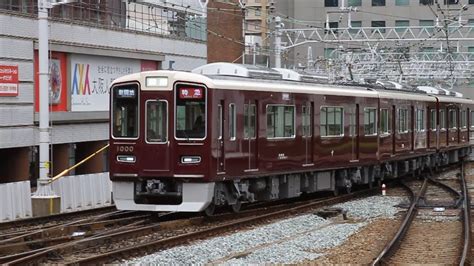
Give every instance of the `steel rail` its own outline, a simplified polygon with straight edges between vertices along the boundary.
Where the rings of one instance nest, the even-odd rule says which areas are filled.
[[[56,214],[45,216],[29,218],[0,223],[0,230],[5,230],[9,228],[16,227],[26,226],[38,224],[43,224],[52,221],[60,219],[70,219],[73,217],[77,216],[79,217],[98,212],[108,211],[112,212],[113,211],[117,211],[116,207],[114,205],[100,208],[90,209],[73,212],[64,213]]]
[[[287,207],[287,209],[276,208],[272,208],[268,210],[253,210],[253,217],[249,212],[245,214],[243,218],[232,219],[235,215],[228,215],[230,221],[216,226],[189,233],[186,233],[175,236],[139,244],[122,248],[96,255],[91,257],[74,260],[71,264],[100,264],[112,261],[117,257],[126,257],[131,255],[144,254],[148,251],[152,252],[166,247],[170,247],[226,232],[239,227],[273,219],[285,217],[290,214],[312,209],[353,199],[377,193],[380,188],[374,188],[350,194],[328,199],[318,200],[308,203],[304,203],[298,206]],[[37,264],[45,261],[48,256],[59,256],[64,257],[62,253],[80,245],[90,246],[92,244],[86,241],[96,241],[93,239],[84,239],[75,243],[69,243],[64,246],[55,247],[37,254],[11,261],[9,261],[9,265]],[[131,235],[124,234],[109,235],[96,239],[104,243],[109,243],[115,241],[117,236],[122,239],[130,238]],[[213,219],[198,217],[205,222],[211,222]],[[160,227],[160,223],[153,226],[154,231]]]
[[[472,233],[471,223],[470,197],[465,178],[464,162],[462,162],[461,171],[461,177],[462,191],[464,198],[462,206],[463,210],[463,237],[464,235],[463,242],[463,249],[459,264],[460,265],[470,265],[471,261],[470,250],[471,252],[471,231]]]
[[[412,201],[410,206],[400,227],[396,234],[391,240],[384,248],[374,261],[373,261],[371,265],[380,265],[392,256],[394,251],[406,234],[408,230],[410,225],[416,216],[417,212],[417,208],[416,207],[418,203],[419,198],[425,194],[427,187],[427,179],[425,178],[422,186],[419,193],[415,194],[415,193],[406,183],[402,182],[405,188],[411,192],[411,197]]]
[[[456,195],[457,199],[455,205],[452,207],[458,208],[461,204],[462,203],[464,198],[463,194],[450,186],[434,179],[430,176],[426,178],[432,183],[440,187],[446,191],[454,195]]]

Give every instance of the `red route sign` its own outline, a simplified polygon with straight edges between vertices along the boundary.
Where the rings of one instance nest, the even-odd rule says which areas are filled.
[[[195,88],[187,87],[185,88],[180,88],[179,91],[179,98],[182,99],[203,99],[202,88]]]
[[[17,96],[18,94],[19,81],[18,76],[18,66],[17,66],[0,65],[0,96]]]

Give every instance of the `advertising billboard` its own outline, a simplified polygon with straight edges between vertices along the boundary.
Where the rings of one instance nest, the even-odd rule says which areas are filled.
[[[49,86],[50,96],[49,103],[53,112],[62,111],[67,111],[67,54],[59,52],[51,52],[49,55]],[[35,73],[34,77],[35,81],[35,111],[39,113],[39,70],[38,51],[35,51],[34,58],[35,58],[34,63]]]
[[[19,81],[18,76],[18,66],[14,65],[0,65],[0,96],[17,96],[18,94]]]
[[[140,72],[141,68],[141,61],[137,59],[124,59],[120,58],[99,56],[76,54],[70,54],[69,67],[70,75],[70,79],[71,111],[109,111],[109,87],[113,80],[122,76],[133,73]]]

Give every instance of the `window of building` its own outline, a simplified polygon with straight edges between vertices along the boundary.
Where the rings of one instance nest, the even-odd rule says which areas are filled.
[[[398,32],[404,32],[409,25],[409,20],[396,20],[395,23],[395,27],[397,27],[396,30]]]
[[[420,4],[423,5],[432,5],[434,4],[434,0],[420,0]]]
[[[327,30],[327,25],[328,25],[326,22],[325,25],[325,33],[328,33],[333,34],[331,33],[337,34],[337,30],[339,26],[338,23],[339,22],[329,22],[329,25],[330,30]]]
[[[162,100],[159,101],[155,100],[148,100],[146,103],[146,142],[165,142],[168,140],[167,125],[168,121],[167,108],[167,102]]]
[[[232,102],[229,106],[229,136],[230,140],[235,140],[236,138],[236,113],[235,104],[233,103]]]
[[[432,130],[436,130],[437,123],[436,118],[436,109],[431,109],[430,112],[430,129]]]
[[[467,114],[466,110],[462,110],[461,112],[460,110],[460,128],[464,128],[463,129],[467,128]]]
[[[468,47],[468,52],[470,53],[474,53],[474,47]]]
[[[433,33],[434,29],[434,21],[432,20],[420,20],[419,22],[419,26],[423,27],[427,27],[425,28],[426,32],[431,33]]]
[[[418,131],[424,131],[425,129],[424,114],[424,110],[422,109],[418,109],[417,108],[416,113],[415,130]]]
[[[358,29],[362,27],[362,21],[353,21],[352,20],[351,25],[352,28],[348,30],[352,33],[356,33],[361,29]]]
[[[408,110],[406,109],[398,109],[398,132],[401,133],[407,133],[408,131]]]
[[[367,135],[376,135],[377,133],[376,114],[376,108],[365,108],[364,111],[364,134]]]
[[[439,115],[439,121],[440,129],[446,129],[446,119],[445,110],[440,110]]]
[[[348,0],[348,6],[353,6],[351,7],[357,6],[361,6],[362,4],[362,0]]]
[[[409,5],[410,0],[396,0],[395,3],[396,6],[405,6]]]
[[[372,6],[385,6],[385,0],[372,0]]]
[[[390,128],[391,122],[390,124],[389,110],[387,109],[381,109],[380,116],[380,132],[383,134],[387,134],[391,132]]]
[[[329,58],[333,58],[335,56],[334,54],[335,48],[324,48],[324,58],[329,59]]]
[[[338,7],[338,0],[325,0],[325,7]]]
[[[444,0],[444,4],[446,5],[450,5],[459,4],[459,1],[461,0]]]
[[[371,26],[375,28],[379,28],[379,30],[381,33],[385,33],[386,22],[384,21],[372,21],[371,24]]]
[[[267,138],[293,138],[295,135],[295,111],[294,113],[295,108],[294,106],[282,105],[268,105],[266,109],[267,109]]]
[[[309,105],[305,105],[302,107],[302,111],[303,121],[302,120],[303,128],[303,136],[306,137],[310,137],[312,136],[311,119],[311,106]]]
[[[248,139],[249,138],[255,138],[256,136],[256,105],[254,104],[244,104],[244,138]]]
[[[468,3],[469,4],[474,4],[474,0],[469,0]]]
[[[261,14],[261,13],[260,9],[256,8],[258,9],[255,9],[255,16],[260,16]]]
[[[449,127],[450,129],[455,128],[457,128],[457,110],[455,109],[449,109],[448,114],[449,118],[448,119]]]
[[[321,107],[320,118],[320,134],[322,137],[327,136],[343,136],[343,108],[339,107]]]

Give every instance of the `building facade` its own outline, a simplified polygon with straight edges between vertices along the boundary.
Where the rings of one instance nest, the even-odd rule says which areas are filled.
[[[117,77],[138,71],[162,69],[190,70],[207,62],[206,38],[207,34],[205,14],[196,1],[178,0],[174,1],[127,1],[115,0],[97,1],[87,0],[53,7],[49,14],[50,115],[51,140],[50,151],[50,168],[53,176],[83,159],[105,145],[109,137],[109,85]],[[38,171],[39,118],[38,113],[38,25],[36,0],[11,0],[0,3],[0,82],[0,183],[37,179]],[[103,153],[74,170],[69,174],[87,174],[107,171],[107,154]]]

